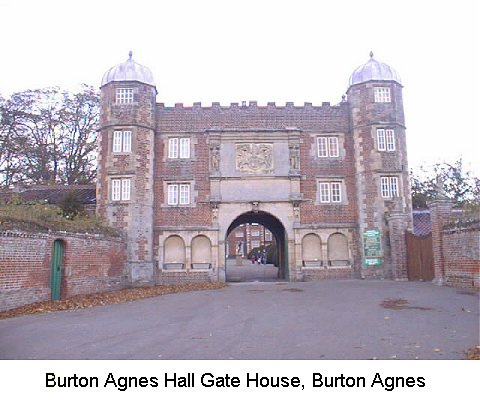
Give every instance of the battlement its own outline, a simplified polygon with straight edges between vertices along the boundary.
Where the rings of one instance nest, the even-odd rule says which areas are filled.
[[[232,103],[228,106],[223,106],[218,102],[214,102],[210,105],[205,107],[199,102],[194,103],[190,108],[178,103],[171,107],[167,107],[162,103],[157,103],[157,131],[162,132],[204,132],[213,128],[220,130],[284,130],[288,127],[297,127],[303,131],[311,131],[320,129],[328,131],[347,131],[349,127],[349,102],[343,101],[337,105],[332,105],[328,102],[324,102],[319,106],[315,106],[311,103],[305,103],[301,106],[297,106],[292,102],[288,102],[284,105],[277,105],[273,102],[269,102],[266,106],[259,106],[255,100],[250,102]]]
[[[157,107],[161,109],[172,110],[178,109],[207,110],[217,109],[226,110],[264,109],[297,109],[295,110],[304,109],[311,109],[324,110],[330,108],[336,108],[348,105],[346,101],[342,99],[342,102],[332,106],[330,102],[322,102],[320,106],[314,105],[310,102],[306,102],[300,106],[294,104],[294,102],[287,102],[283,105],[278,105],[274,102],[269,102],[264,106],[259,106],[257,101],[243,101],[241,104],[237,102],[233,102],[228,105],[221,105],[220,102],[212,102],[211,105],[202,106],[202,102],[194,102],[192,106],[187,106],[182,103],[177,103],[173,106],[167,106],[163,103],[157,103]]]

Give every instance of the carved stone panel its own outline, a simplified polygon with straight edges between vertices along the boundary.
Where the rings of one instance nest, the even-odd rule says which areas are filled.
[[[236,144],[236,169],[241,172],[249,174],[272,174],[274,169],[273,150],[273,144],[265,143],[251,143],[249,144],[245,143],[243,144]]]

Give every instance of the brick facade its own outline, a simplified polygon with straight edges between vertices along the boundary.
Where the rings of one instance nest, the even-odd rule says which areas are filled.
[[[278,244],[283,271],[280,275],[292,280],[357,277],[406,278],[404,231],[413,229],[403,108],[402,87],[395,75],[351,83],[346,96],[337,106],[324,102],[321,106],[268,103],[265,107],[253,102],[223,106],[215,102],[209,108],[195,102],[191,108],[178,104],[171,108],[155,101],[156,92],[152,76],[130,58],[117,72],[113,67],[102,81],[102,102],[97,199],[97,212],[117,227],[123,228],[127,236],[127,255],[132,283],[198,279],[225,280],[226,274],[227,235],[243,223],[260,223],[273,232]],[[369,230],[379,230],[381,246],[376,265],[366,266],[363,233]],[[112,153],[113,132],[126,128],[132,132],[132,150],[127,153]],[[125,201],[112,200],[112,180],[124,178],[131,180],[131,197]],[[394,151],[381,151],[377,139],[377,129],[395,130]],[[396,178],[395,194],[388,198],[382,195],[381,183],[384,176]],[[116,104],[115,91],[122,88],[134,90],[131,104]],[[188,143],[188,157],[169,154],[170,143],[183,141]],[[379,87],[390,90],[391,100],[379,103],[374,100],[374,90]],[[172,203],[180,187],[189,191],[188,204]],[[197,263],[210,266],[208,273],[191,275]],[[321,143],[328,143],[328,148],[326,157],[320,149]],[[120,73],[129,68],[133,72],[128,79]]]
[[[67,298],[79,294],[86,294],[119,289],[125,287],[128,281],[125,263],[126,259],[123,240],[117,238],[97,237],[92,235],[78,234],[33,233],[4,231],[0,233],[0,311],[39,301],[50,300],[51,296],[50,282],[51,266],[50,266],[53,242],[59,239],[64,243],[64,250],[61,287],[61,298]]]

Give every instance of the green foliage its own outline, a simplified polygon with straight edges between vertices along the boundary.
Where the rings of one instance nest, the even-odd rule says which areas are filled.
[[[57,206],[45,203],[34,203],[30,204],[20,203],[17,199],[4,204],[0,204],[0,230],[4,231],[17,229],[31,231],[63,231],[83,233],[97,233],[117,236],[118,232],[114,229],[107,226],[99,218],[94,215],[84,215],[78,214],[74,220],[67,216],[64,216],[62,209]]]
[[[447,198],[453,201],[456,206],[463,207],[471,207],[476,205],[480,205],[480,179],[474,176],[471,171],[465,171],[463,167],[462,159],[460,159],[453,164],[445,163],[439,163],[428,169],[423,167],[417,172],[411,171],[410,176],[411,180],[412,198],[413,208],[426,208],[428,202],[438,199]]]

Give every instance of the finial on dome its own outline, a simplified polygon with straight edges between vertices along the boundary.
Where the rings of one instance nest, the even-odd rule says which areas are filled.
[[[371,52],[369,54],[372,59],[374,55],[373,52],[374,51],[369,51]]]
[[[131,50],[129,52],[129,58],[131,61],[132,57],[133,54]]]

